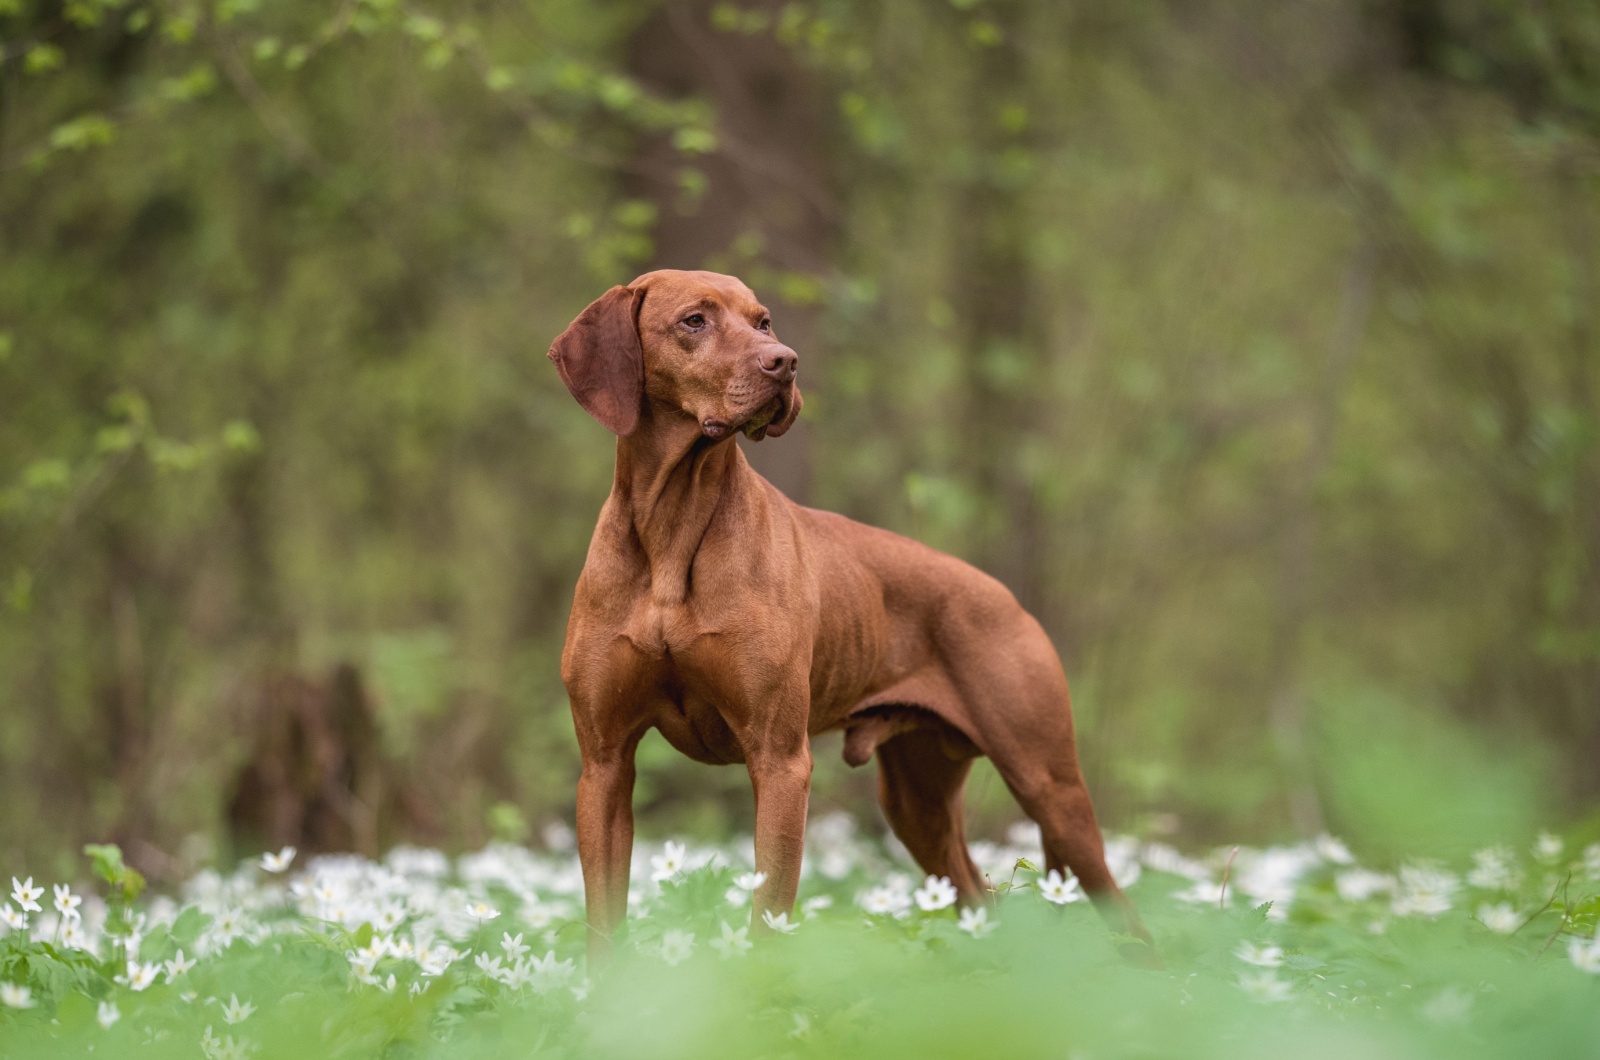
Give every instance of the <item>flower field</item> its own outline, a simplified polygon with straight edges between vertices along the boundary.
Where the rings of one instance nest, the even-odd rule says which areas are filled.
[[[975,843],[974,854],[998,893],[989,907],[961,910],[947,881],[915,875],[904,858],[837,815],[813,821],[799,907],[753,934],[747,927],[755,874],[748,841],[717,847],[638,844],[629,925],[605,968],[585,969],[580,870],[565,829],[549,829],[541,851],[499,845],[453,860],[436,851],[400,847],[381,861],[275,852],[226,874],[202,871],[176,895],[147,896],[114,847],[88,847],[97,886],[14,877],[0,905],[0,1057],[97,1055],[171,1057],[360,1057],[1199,1056],[1600,1056],[1600,844],[1579,848],[1542,834],[1526,850],[1484,849],[1463,865],[1363,866],[1339,840],[1188,856],[1165,845],[1112,839],[1112,866],[1159,941],[1163,969],[1126,961],[1072,878],[1043,872],[1035,832],[1015,827],[1004,844]]]

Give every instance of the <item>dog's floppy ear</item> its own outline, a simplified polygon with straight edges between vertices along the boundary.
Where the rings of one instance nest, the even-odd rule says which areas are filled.
[[[615,286],[589,305],[552,344],[547,356],[554,363],[571,394],[587,412],[616,435],[626,437],[637,428],[643,401],[643,358],[638,326],[638,311],[646,291],[642,288]]]

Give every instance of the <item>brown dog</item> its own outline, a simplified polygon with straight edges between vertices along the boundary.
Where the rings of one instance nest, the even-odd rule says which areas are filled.
[[[630,864],[635,746],[652,726],[682,753],[703,763],[745,763],[755,789],[757,869],[767,877],[755,896],[753,916],[791,911],[799,878],[815,734],[845,729],[844,758],[854,766],[879,756],[881,802],[893,830],[926,872],[949,877],[968,903],[987,894],[964,841],[961,793],[973,757],[988,754],[1026,813],[1040,825],[1048,867],[1071,871],[1124,931],[1148,937],[1106,866],[1101,836],[1077,761],[1066,677],[1047,634],[1000,583],[966,563],[891,533],[794,504],[751,469],[733,438],[740,430],[754,440],[785,433],[801,411],[796,355],[774,335],[768,312],[739,279],[712,273],[663,270],[611,289],[583,311],[548,351],[572,395],[617,437],[615,476],[576,589],[561,666],[583,759],[576,814],[592,952],[602,952],[626,911]]]

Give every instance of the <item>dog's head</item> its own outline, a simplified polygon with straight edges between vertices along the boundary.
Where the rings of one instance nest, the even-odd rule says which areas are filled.
[[[639,277],[626,286],[614,287],[588,306],[556,340],[548,352],[572,395],[596,419],[620,437],[634,433],[646,406],[692,419],[708,439],[724,439],[742,431],[756,441],[788,431],[803,403],[796,381],[797,355],[774,336],[769,313],[747,286],[735,277],[700,271],[659,270]]]

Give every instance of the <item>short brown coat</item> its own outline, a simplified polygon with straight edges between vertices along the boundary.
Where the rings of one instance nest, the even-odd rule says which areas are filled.
[[[1148,937],[1106,866],[1100,832],[1077,761],[1066,677],[1049,637],[1001,583],[966,563],[895,534],[795,504],[750,468],[732,436],[780,437],[803,406],[795,380],[796,357],[772,332],[767,311],[741,281],[722,274],[663,270],[611,290],[582,312],[549,353],[577,400],[617,436],[615,476],[578,582],[562,662],[583,762],[576,815],[593,948],[602,949],[625,914],[632,833],[633,753],[643,733],[654,727],[679,751],[701,762],[746,764],[756,793],[756,868],[765,874],[752,914],[790,912],[798,885],[811,766],[810,736],[842,728],[851,765],[879,757],[881,801],[893,830],[927,873],[949,877],[967,902],[987,893],[963,838],[959,798],[972,758],[988,754],[1023,808],[1041,827],[1047,866],[1072,873],[1127,932]]]

